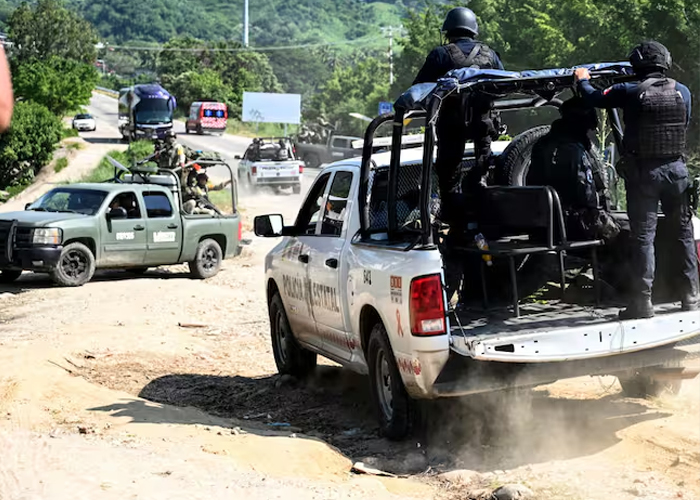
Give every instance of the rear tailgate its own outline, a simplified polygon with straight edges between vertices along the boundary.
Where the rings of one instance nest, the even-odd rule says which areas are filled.
[[[292,160],[288,161],[255,162],[254,166],[256,167],[256,175],[258,179],[273,180],[280,178],[292,178],[299,177],[300,173],[301,162],[297,160]]]

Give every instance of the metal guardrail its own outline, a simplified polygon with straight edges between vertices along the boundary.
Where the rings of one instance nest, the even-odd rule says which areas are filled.
[[[119,94],[118,92],[111,89],[106,88],[98,86],[96,86],[95,89],[104,93],[110,94],[111,95],[118,98]]]

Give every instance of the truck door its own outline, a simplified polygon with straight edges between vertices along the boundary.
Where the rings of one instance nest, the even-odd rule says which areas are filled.
[[[352,206],[350,194],[354,178],[353,172],[348,170],[336,170],[333,175],[328,193],[323,207],[318,235],[307,243],[308,249],[308,268],[311,290],[313,313],[319,335],[323,338],[323,350],[343,359],[350,359],[352,353],[343,314],[343,292],[346,288],[341,285],[341,276],[347,276],[346,264],[341,257],[342,251],[346,243],[347,223]]]
[[[134,192],[117,193],[108,201],[107,208],[104,213],[100,215],[100,226],[102,251],[100,260],[98,264],[102,267],[138,266],[143,265],[146,253],[146,221],[138,198]],[[107,215],[111,208],[123,207],[127,213],[127,219],[110,219]]]
[[[175,264],[179,259],[182,242],[182,221],[179,212],[175,210],[170,194],[162,191],[146,191],[142,192],[147,220],[147,246],[145,264],[150,265]]]
[[[332,161],[340,160],[346,158],[351,150],[351,142],[349,139],[342,137],[332,137],[331,150]]]
[[[323,342],[318,335],[313,314],[312,301],[312,288],[309,278],[309,246],[318,238],[317,234],[319,227],[321,213],[330,179],[332,173],[326,173],[319,176],[311,188],[295,222],[295,227],[299,236],[291,237],[278,260],[282,283],[280,285],[283,301],[290,324],[297,337],[307,343],[322,348]]]

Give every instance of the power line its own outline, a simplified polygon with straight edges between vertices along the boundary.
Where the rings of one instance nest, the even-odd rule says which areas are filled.
[[[382,37],[372,37],[360,38],[353,40],[346,40],[335,42],[323,42],[282,46],[227,48],[204,47],[190,48],[155,46],[136,46],[114,45],[105,45],[106,49],[130,50],[135,51],[150,51],[183,52],[200,52],[204,51],[215,52],[228,52],[265,51],[288,50],[317,47],[356,44],[360,45],[382,39]]]

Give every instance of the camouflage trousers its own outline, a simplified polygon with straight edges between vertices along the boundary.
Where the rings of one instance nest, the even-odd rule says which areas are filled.
[[[201,206],[196,200],[192,199],[183,203],[183,209],[186,214],[200,214],[215,215],[216,212],[214,210]]]

